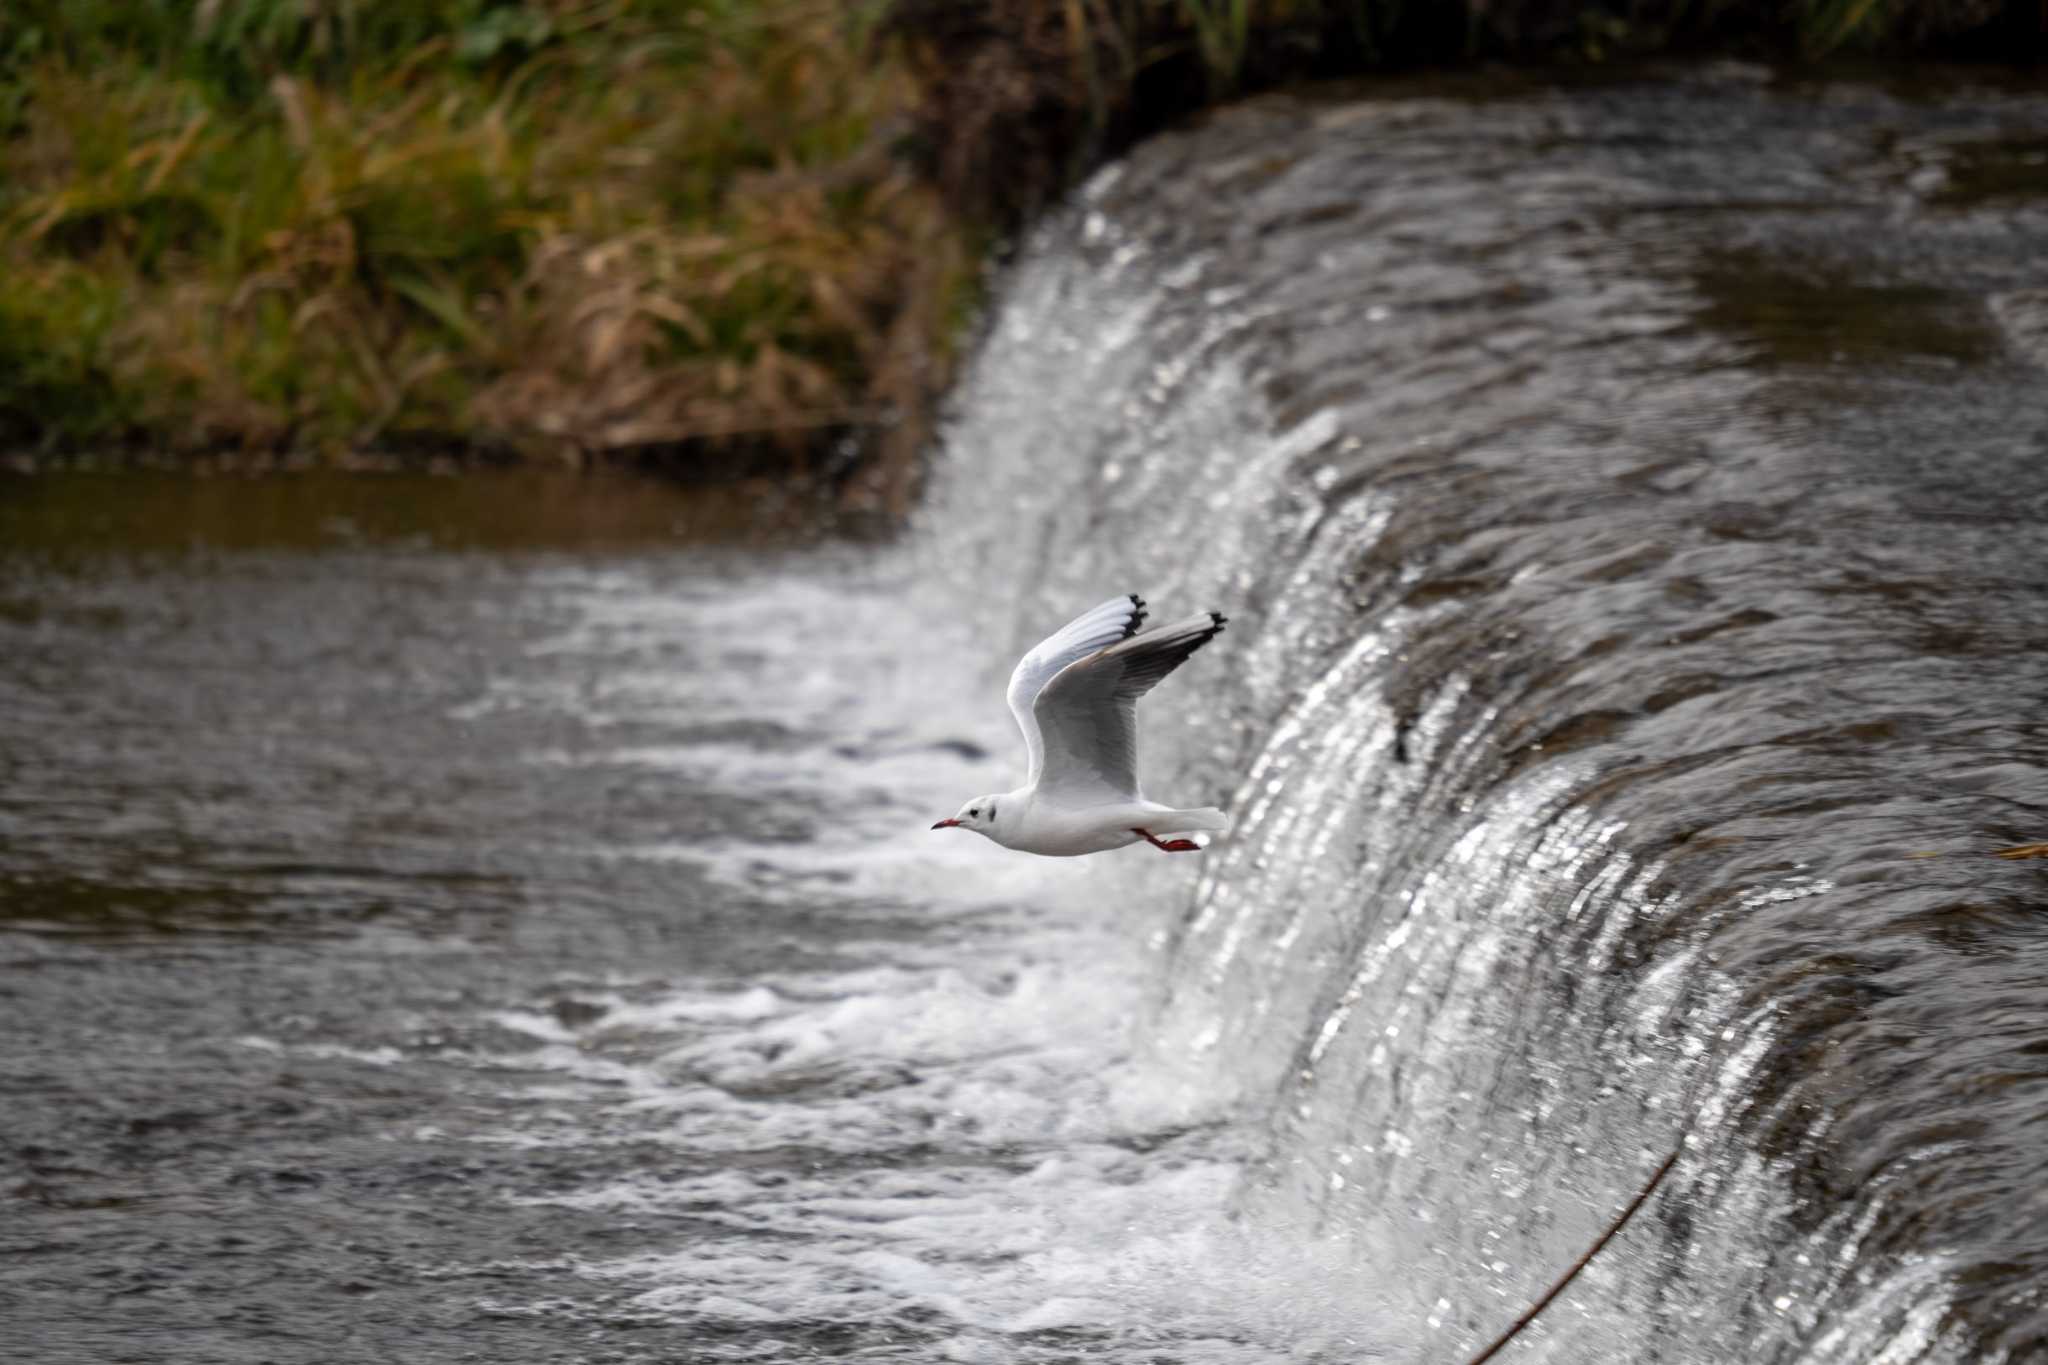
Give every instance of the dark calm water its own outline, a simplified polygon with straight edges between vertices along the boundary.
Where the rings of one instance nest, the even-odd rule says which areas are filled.
[[[2048,867],[1987,856],[2048,829],[2048,97],[1997,85],[1790,83],[1734,66],[1653,84],[1420,86],[1257,102],[1141,148],[1039,232],[1003,283],[916,531],[889,548],[730,533],[731,509],[641,483],[520,478],[248,481],[77,474],[0,486],[0,1357],[30,1361],[1465,1361],[1584,1249],[1674,1147],[1680,1162],[1640,1215],[1506,1360],[1925,1364],[2048,1359]],[[1234,810],[1240,828],[1202,856],[1035,860],[925,828],[967,795],[1016,780],[1000,681],[1015,651],[1086,604],[1132,588],[1173,609],[1224,608],[1233,628],[1147,703],[1153,791]]]
[[[980,666],[1005,647],[979,622],[912,593],[913,565],[872,551],[702,545],[701,498],[634,483],[379,478],[346,485],[81,476],[6,485],[0,664],[0,1356],[17,1361],[684,1360],[1063,1358],[1078,1343],[1235,1336],[1240,1318],[1178,1288],[1169,1269],[1203,1258],[1239,1166],[1204,1079],[1141,1060],[1131,1024],[1158,952],[1144,934],[1193,882],[1179,861],[1136,869],[1025,859],[927,829],[1007,764],[1011,726]]]

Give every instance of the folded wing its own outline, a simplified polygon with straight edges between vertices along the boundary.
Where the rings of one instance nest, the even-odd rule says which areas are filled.
[[[1077,804],[1142,800],[1137,775],[1135,702],[1223,629],[1225,617],[1207,612],[1124,639],[1067,664],[1038,690],[1033,707],[1041,740],[1032,773],[1040,792],[1055,800]]]

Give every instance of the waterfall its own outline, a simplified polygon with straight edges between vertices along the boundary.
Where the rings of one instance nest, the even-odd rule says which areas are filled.
[[[1485,1341],[1600,1235],[1672,1149],[1680,1161],[1637,1219],[1523,1340],[1521,1359],[1856,1362],[2023,1360],[2048,1346],[2048,929],[2039,867],[1984,855],[2048,830],[2048,528],[2038,464],[2048,393],[1999,303],[2047,283],[2048,219],[2031,200],[1981,189],[1983,166],[2048,132],[2048,101],[1967,91],[1911,100],[1865,85],[1786,88],[1736,67],[1660,84],[1413,86],[1251,102],[1141,146],[1036,229],[1003,279],[935,472],[923,542],[1015,648],[1109,593],[1144,591],[1165,614],[1219,607],[1233,619],[1222,648],[1148,707],[1148,788],[1235,815],[1181,912],[1143,1029],[1163,1048],[1222,1077],[1264,1138],[1235,1207],[1353,1249],[1361,1282],[1397,1275],[1447,1342]]]

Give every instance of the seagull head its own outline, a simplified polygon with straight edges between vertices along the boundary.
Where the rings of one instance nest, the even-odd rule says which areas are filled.
[[[991,836],[995,827],[997,802],[999,798],[995,796],[985,796],[971,800],[962,806],[956,816],[936,822],[931,829],[964,828]]]

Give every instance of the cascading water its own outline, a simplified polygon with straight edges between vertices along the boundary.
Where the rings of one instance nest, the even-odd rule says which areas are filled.
[[[1736,67],[1679,83],[1262,100],[1150,144],[1100,175],[1022,253],[960,404],[930,512],[931,566],[1010,614],[1013,645],[1113,590],[1230,612],[1226,681],[1190,676],[1147,719],[1153,789],[1235,812],[1173,934],[1153,1031],[1164,1054],[1221,1078],[1262,1139],[1234,1200],[1242,1219],[1352,1248],[1362,1285],[1397,1280],[1423,1321],[1386,1323],[1420,1360],[1454,1360],[1506,1324],[1594,1239],[1674,1147],[1681,1159],[1642,1215],[1517,1346],[1522,1360],[1894,1362],[2048,1359],[2048,929],[2040,867],[1986,855],[2048,831],[2048,486],[2040,481],[2048,407],[2037,341],[2048,268],[2048,102],[1984,89],[1908,96],[1862,86],[1780,87]]]
[[[696,544],[714,504],[618,480],[51,477],[0,488],[0,1359],[45,1362],[903,1362],[1460,1365],[1513,1320],[1677,1151],[1644,1208],[1500,1360],[1921,1365],[2048,1358],[2048,864],[1986,855],[2047,834],[2048,98],[1985,87],[1909,95],[1727,68],[1656,83],[1553,88],[1466,81],[1249,104],[1147,145],[1091,182],[1007,270],[918,529],[901,547]],[[1155,796],[1231,808],[1238,827],[1204,854],[1030,859],[929,823],[1019,776],[1000,681],[1019,650],[1087,605],[1132,589],[1164,612],[1225,608],[1232,626],[1146,701],[1143,766]]]

